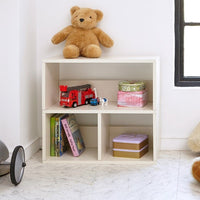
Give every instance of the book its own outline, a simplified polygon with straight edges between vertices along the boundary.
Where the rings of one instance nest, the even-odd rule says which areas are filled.
[[[59,139],[60,141],[59,136],[59,120],[58,116],[59,116],[58,114],[55,118],[55,136],[54,145],[55,151],[54,149],[55,153],[55,156],[58,156],[59,148]]]
[[[67,117],[61,120],[62,124],[63,127],[69,143],[70,147],[72,151],[73,156],[77,157],[78,156],[85,150],[85,145],[77,122],[74,114],[69,114]]]
[[[58,114],[57,116],[56,114],[55,125],[55,155],[59,157],[60,155],[61,157],[66,150],[67,148],[67,141],[66,141],[67,139],[65,134],[64,133],[64,132],[61,122],[62,119],[67,117],[67,115],[65,114]]]
[[[68,148],[70,148],[69,145],[67,138],[67,137],[63,128],[61,121],[60,120],[61,134],[61,139],[62,137],[61,142],[61,152],[62,154],[67,151]]]
[[[56,156],[55,151],[55,121],[57,114],[55,114],[51,116],[50,119],[50,156]]]
[[[63,155],[63,154],[67,149],[68,143],[67,138],[66,136],[63,128],[61,122],[62,117],[66,117],[66,113],[65,115],[57,114],[55,114],[50,117],[50,156],[59,156]]]
[[[58,156],[62,156],[63,154],[67,149],[67,138],[63,128],[62,125],[61,121],[62,119],[67,117],[67,114],[62,114],[64,115],[60,115],[59,118],[59,125],[58,129],[59,127],[58,136],[59,137],[58,144],[59,148],[57,149],[59,149],[58,154]]]

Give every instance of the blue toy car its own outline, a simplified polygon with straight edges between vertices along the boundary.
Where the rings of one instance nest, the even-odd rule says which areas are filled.
[[[90,100],[90,104],[93,106],[95,106],[99,105],[99,98],[93,98]]]

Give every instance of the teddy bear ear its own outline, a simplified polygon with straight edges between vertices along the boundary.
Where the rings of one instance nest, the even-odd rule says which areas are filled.
[[[80,9],[78,6],[73,6],[70,10],[72,16],[74,13],[74,12]]]
[[[99,21],[103,18],[103,14],[102,11],[98,10],[94,10],[97,16],[97,21]]]

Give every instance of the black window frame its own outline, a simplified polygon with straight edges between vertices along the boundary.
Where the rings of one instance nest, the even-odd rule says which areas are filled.
[[[184,27],[187,26],[200,26],[200,23],[186,22],[184,20],[184,0],[175,0],[175,86],[179,86],[188,87],[193,86],[191,87],[200,86],[200,76],[184,76]]]

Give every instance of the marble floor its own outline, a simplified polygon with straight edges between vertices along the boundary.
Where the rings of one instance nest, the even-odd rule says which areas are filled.
[[[79,165],[69,164],[41,164],[41,150],[28,161],[24,176],[21,184],[16,187],[11,184],[9,175],[0,178],[0,200],[59,200],[63,199],[68,200],[146,200],[200,200],[200,184],[192,176],[190,172],[192,160],[197,156],[188,151],[161,151],[157,163],[145,165],[94,165],[83,164]]]

